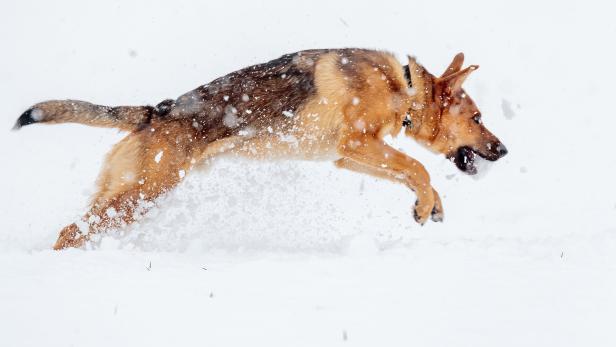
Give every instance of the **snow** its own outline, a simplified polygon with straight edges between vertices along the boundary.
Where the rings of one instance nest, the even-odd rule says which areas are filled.
[[[506,119],[510,120],[514,118],[516,114],[512,107],[511,103],[508,100],[504,99],[503,99],[501,104],[503,115]]]
[[[157,163],[159,163],[161,160],[163,156],[164,152],[162,150],[158,152],[154,158],[154,161]]]
[[[42,110],[38,109],[39,108],[35,108],[31,110],[30,117],[35,121],[39,121],[43,120],[44,115]]]
[[[523,2],[495,3],[382,1],[378,3],[310,2],[216,2],[110,1],[95,3],[64,0],[53,2],[4,2],[0,5],[3,54],[0,69],[3,110],[0,116],[0,155],[3,159],[0,206],[0,345],[5,346],[235,346],[240,345],[299,346],[615,346],[613,319],[616,312],[616,161],[612,142],[616,119],[608,100],[612,100],[616,48],[607,44],[616,33],[613,4],[598,1],[557,3]],[[8,131],[20,114],[35,103],[49,99],[81,99],[105,105],[152,104],[175,97],[228,72],[302,49],[349,46],[387,49],[403,61],[412,54],[433,73],[441,73],[458,51],[465,51],[467,64],[482,65],[465,83],[466,92],[479,106],[486,126],[506,144],[510,153],[477,180],[461,174],[450,162],[401,137],[391,143],[425,164],[446,209],[444,223],[415,224],[411,210],[415,197],[406,187],[335,168],[331,163],[277,161],[264,163],[225,158],[187,172],[179,188],[163,197],[139,223],[95,243],[87,250],[50,251],[60,228],[78,220],[92,194],[105,153],[125,135],[116,131],[75,125],[31,125],[17,132]]]
[[[225,108],[225,114],[223,117],[223,124],[229,128],[233,128],[237,127],[240,123],[240,119],[237,115],[237,109],[231,105],[227,105]]]

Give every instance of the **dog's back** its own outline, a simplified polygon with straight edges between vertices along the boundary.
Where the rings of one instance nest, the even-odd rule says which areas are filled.
[[[361,71],[362,65],[377,66],[391,70],[391,61],[398,65],[389,53],[360,49],[323,49],[302,51],[284,55],[277,59],[261,64],[251,66],[226,75],[182,95],[178,98],[165,100],[154,106],[128,106],[108,107],[75,100],[53,100],[36,104],[22,114],[15,125],[15,129],[35,123],[57,123],[74,122],[92,126],[117,128],[128,131],[139,131],[154,122],[164,122],[191,119],[193,126],[199,130],[201,139],[207,142],[237,134],[246,128],[263,129],[276,124],[288,122],[291,115],[296,115],[318,94],[316,68],[323,56],[334,56],[329,63],[331,71],[321,76],[321,89],[342,90],[361,89],[366,79],[365,72]],[[329,96],[327,90],[321,90],[323,98]],[[392,73],[384,72],[390,80]]]
[[[251,66],[229,74],[197,88],[181,96],[174,102],[168,115],[170,119],[190,118],[195,122],[195,126],[204,129],[203,135],[208,139],[219,138],[236,134],[247,127],[264,128],[278,121],[283,120],[291,114],[296,114],[310,97],[316,94],[315,79],[315,67],[319,58],[327,50],[313,50],[288,54],[267,63]]]

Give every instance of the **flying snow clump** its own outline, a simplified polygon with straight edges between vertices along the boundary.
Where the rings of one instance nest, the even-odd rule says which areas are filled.
[[[513,119],[516,115],[511,104],[508,100],[504,99],[502,99],[501,107],[503,112],[504,117],[509,120]]]
[[[159,151],[156,155],[154,159],[156,163],[159,163],[161,160],[163,155],[163,151],[161,151],[163,150]]]

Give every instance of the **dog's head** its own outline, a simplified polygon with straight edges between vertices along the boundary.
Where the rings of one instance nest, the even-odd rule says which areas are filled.
[[[454,57],[452,62],[446,70],[440,77],[436,77],[431,74],[413,58],[409,57],[408,71],[412,86],[413,101],[409,113],[403,123],[406,127],[405,132],[433,151],[444,154],[455,163],[460,170],[468,174],[476,174],[475,154],[490,161],[495,161],[507,154],[507,150],[500,140],[487,129],[483,122],[481,113],[473,101],[462,88],[462,84],[465,80],[478,66],[474,64],[462,70],[464,57],[461,52]]]

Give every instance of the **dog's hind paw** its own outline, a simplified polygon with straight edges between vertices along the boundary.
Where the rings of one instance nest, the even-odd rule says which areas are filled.
[[[74,223],[67,226],[62,229],[54,246],[53,247],[54,250],[60,250],[71,247],[76,248],[83,246],[86,240],[84,236],[82,236],[77,225]]]

